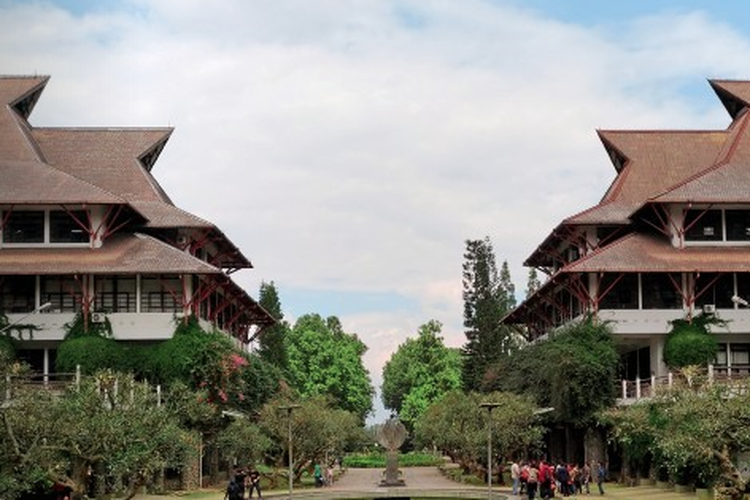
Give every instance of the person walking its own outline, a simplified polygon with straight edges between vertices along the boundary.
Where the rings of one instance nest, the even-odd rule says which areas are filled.
[[[518,461],[513,460],[511,467],[512,493],[513,496],[517,496],[519,494],[520,472],[521,474],[520,467]]]
[[[531,462],[529,466],[528,473],[527,488],[528,500],[534,500],[536,495],[538,485],[539,477],[539,470],[535,462]]]
[[[606,475],[606,470],[602,462],[598,462],[597,467],[597,484],[600,494],[600,495],[604,495],[603,483]]]
[[[253,490],[257,491],[258,497],[260,499],[262,499],[262,496],[260,484],[260,473],[254,468],[252,468],[250,473],[248,477],[249,487],[249,494],[248,498],[253,498]]]
[[[587,495],[590,494],[591,472],[591,468],[588,462],[585,462],[582,471],[582,483],[584,488]]]

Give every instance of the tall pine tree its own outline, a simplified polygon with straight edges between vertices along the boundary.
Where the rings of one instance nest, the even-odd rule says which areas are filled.
[[[276,321],[277,323],[265,329],[260,336],[258,354],[265,361],[275,366],[284,371],[288,369],[288,363],[285,343],[284,338],[288,332],[289,326],[283,319],[284,318],[278,294],[274,282],[267,283],[262,281],[260,288],[259,295],[259,305],[265,309]]]
[[[466,240],[463,269],[464,324],[467,341],[462,348],[463,358],[463,382],[465,391],[478,391],[482,389],[482,384],[486,371],[501,358],[508,355],[514,344],[512,334],[509,328],[501,324],[500,320],[515,306],[515,288],[511,281],[507,262],[503,263],[502,272],[498,275],[493,246],[488,236],[483,240]]]
[[[525,295],[527,299],[537,291],[541,287],[541,283],[538,277],[536,269],[532,267],[529,270]]]

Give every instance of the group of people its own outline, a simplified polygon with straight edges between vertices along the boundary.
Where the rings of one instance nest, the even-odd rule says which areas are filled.
[[[333,465],[329,465],[326,469],[324,474],[322,469],[320,465],[316,463],[314,467],[314,473],[315,485],[316,487],[329,486],[333,486],[334,476]]]
[[[245,490],[249,489],[249,494],[247,498],[253,498],[253,492],[257,491],[258,498],[262,499],[260,480],[260,474],[254,467],[247,467],[245,468],[235,468],[226,489],[224,500],[245,500]]]
[[[558,494],[564,497],[583,493],[590,494],[590,486],[592,482],[596,482],[600,495],[604,494],[603,484],[606,477],[606,469],[602,462],[583,463],[583,465],[559,463],[555,466],[543,460],[533,461],[515,462],[511,465],[512,493],[515,496],[526,494],[529,500],[533,500],[538,496],[542,499],[546,500]]]

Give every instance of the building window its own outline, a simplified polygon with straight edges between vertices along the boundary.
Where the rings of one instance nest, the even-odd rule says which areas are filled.
[[[85,211],[80,210],[71,212],[61,211],[50,211],[50,243],[89,243],[89,238],[88,229],[80,224],[88,224],[88,217]]]
[[[34,276],[5,276],[0,278],[0,312],[5,313],[27,313],[33,311],[35,306],[36,280]]]
[[[132,276],[97,277],[95,288],[96,290],[94,307],[96,311],[111,313],[114,312],[136,312],[137,300],[137,289],[136,278]]]
[[[727,366],[728,357],[727,354],[727,344],[718,344],[718,348],[716,356],[714,363],[717,366]]]
[[[684,223],[686,241],[723,241],[722,220],[722,214],[721,210],[708,210],[692,209],[686,211]]]
[[[730,309],[734,307],[733,303],[731,299],[734,294],[734,275],[729,273],[718,275],[715,273],[702,273],[696,277],[694,290],[696,295],[695,302],[695,307],[700,308],[709,304],[714,305],[718,308]]]
[[[725,214],[727,237],[727,241],[750,241],[750,210],[726,210]]]
[[[621,275],[620,274],[605,274],[600,281],[599,288],[599,309],[638,309],[638,280],[637,274],[629,274]]]
[[[181,280],[176,276],[164,276],[160,277],[152,276],[145,276],[141,278],[141,312],[182,312],[181,297],[183,292]]]
[[[670,279],[670,275],[665,273],[644,273],[642,276],[642,293],[643,309],[682,309],[682,299],[676,287],[681,281],[679,275],[673,275]]]
[[[42,211],[14,211],[9,214],[6,224],[3,229],[3,243],[44,243],[44,227],[45,213]]]
[[[80,303],[77,299],[81,294],[81,289],[80,285],[73,277],[67,276],[41,276],[41,295],[43,303],[50,302],[52,305],[51,309],[57,312],[77,312],[81,310]]]

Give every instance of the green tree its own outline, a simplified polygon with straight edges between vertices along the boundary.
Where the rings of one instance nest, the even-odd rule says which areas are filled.
[[[450,457],[467,473],[475,473],[486,470],[486,453],[488,433],[488,425],[492,426],[493,449],[495,454],[508,458],[520,455],[527,456],[529,452],[540,446],[543,430],[534,414],[536,407],[531,398],[508,393],[494,392],[486,395],[474,392],[466,394],[460,391],[452,391],[433,403],[416,422],[415,431],[417,442],[423,446],[434,446]],[[479,405],[485,401],[499,404],[488,415],[488,411]]]
[[[297,401],[289,399],[289,395],[282,395],[267,404],[261,412],[259,425],[272,442],[282,445],[276,463],[282,466],[284,455],[288,455],[289,419],[291,415],[294,477],[298,479],[304,469],[315,463],[323,463],[326,457],[334,457],[343,453],[351,443],[361,441],[365,433],[361,425],[359,415],[332,406],[330,398],[326,396],[318,396]],[[299,406],[290,413],[285,408],[293,402]]]
[[[500,359],[508,355],[515,348],[513,335],[510,329],[501,323],[501,319],[515,306],[514,287],[511,282],[507,263],[503,264],[502,276],[498,276],[494,251],[491,242],[487,236],[484,240],[467,240],[464,257],[463,272],[464,326],[467,340],[463,347],[463,383],[466,391],[481,390],[486,371]]]
[[[746,382],[731,384],[709,384],[702,386],[679,384],[672,389],[657,394],[656,398],[628,407],[613,408],[603,413],[602,420],[610,426],[612,439],[630,452],[652,452],[657,466],[666,469],[674,480],[682,484],[693,481],[699,486],[715,486],[718,499],[739,500],[744,497],[745,483],[733,459],[736,454],[750,448],[750,389]]]
[[[276,366],[282,370],[286,370],[288,366],[285,338],[289,330],[289,325],[284,321],[284,317],[278,293],[276,288],[274,282],[262,282],[260,287],[259,296],[259,305],[264,309],[276,320],[276,324],[264,328],[259,337],[259,347],[258,352],[263,360]]]
[[[301,316],[287,336],[288,375],[291,386],[304,398],[322,395],[330,396],[336,407],[352,412],[363,421],[372,410],[372,398],[374,391],[369,375],[361,359],[368,347],[355,335],[344,332],[338,319],[334,317],[325,320],[315,313]]]
[[[672,328],[666,339],[663,354],[665,364],[672,369],[678,369],[693,365],[698,366],[706,366],[715,359],[718,348],[718,343],[715,336],[710,331],[710,326],[726,326],[727,322],[711,314],[701,314],[694,317],[685,319],[681,318],[671,321]]]
[[[529,299],[528,298],[541,288],[541,283],[538,277],[537,270],[533,267],[529,269],[525,294],[525,298]]]
[[[442,325],[436,319],[420,326],[417,338],[410,338],[400,345],[385,365],[383,371],[382,399],[385,407],[394,411],[407,426],[411,426],[430,405],[448,392],[461,388],[461,359],[458,351],[445,346],[440,336]]]
[[[41,483],[53,481],[68,485],[73,489],[74,498],[82,498],[87,486],[89,469],[100,471],[112,478],[129,478],[126,496],[131,499],[139,487],[149,482],[156,472],[166,467],[180,468],[197,449],[197,439],[181,427],[176,416],[163,406],[158,406],[155,395],[150,387],[134,381],[132,377],[105,371],[84,380],[79,387],[72,386],[62,395],[54,395],[48,391],[19,386],[14,388],[12,401],[2,410],[3,426],[0,432],[3,459],[3,478],[0,494],[1,498],[13,498],[23,491],[31,491]]]
[[[258,424],[245,418],[234,418],[228,426],[219,433],[217,437],[217,445],[222,451],[225,459],[232,463],[236,463],[242,466],[259,463],[263,461],[265,455],[272,448],[272,443],[270,439],[263,431]]]
[[[556,332],[547,340],[523,348],[492,369],[491,388],[532,395],[539,405],[555,408],[554,416],[562,422],[576,426],[593,424],[597,411],[612,405],[616,396],[616,381],[619,358],[609,325],[591,316],[577,322],[573,322]]]

